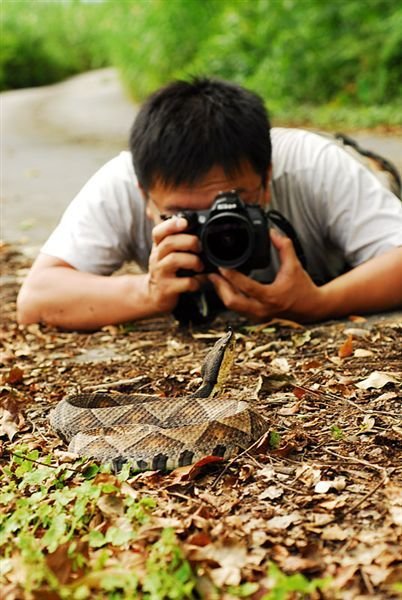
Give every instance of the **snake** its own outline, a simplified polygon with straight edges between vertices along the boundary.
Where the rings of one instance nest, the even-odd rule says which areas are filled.
[[[59,437],[67,444],[69,452],[110,464],[119,469],[127,462],[134,471],[156,470],[167,471],[195,463],[207,456],[215,456],[224,459],[230,458],[240,449],[246,449],[260,438],[267,430],[267,422],[256,410],[253,404],[243,398],[219,397],[219,393],[231,370],[235,353],[235,334],[230,328],[215,344],[205,357],[201,370],[202,381],[196,392],[180,397],[164,397],[154,394],[126,393],[113,393],[102,391],[72,394],[61,400],[50,413],[50,424]]]

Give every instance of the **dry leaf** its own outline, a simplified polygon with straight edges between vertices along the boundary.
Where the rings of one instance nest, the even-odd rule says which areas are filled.
[[[367,415],[365,415],[360,426],[362,434],[372,430],[375,426],[375,418],[371,416]]]
[[[295,512],[288,515],[273,517],[267,521],[267,527],[271,529],[277,529],[279,530],[286,529],[292,524],[301,521],[301,516],[299,512]]]
[[[122,499],[116,496],[111,494],[107,494],[100,497],[97,502],[98,507],[104,515],[110,518],[118,517],[124,515],[124,504]]]
[[[198,532],[194,533],[187,538],[186,542],[189,544],[197,546],[202,547],[206,546],[212,542],[212,541],[209,535],[205,532],[200,531],[202,532]]]
[[[260,376],[258,383],[258,393],[272,393],[287,387],[293,384],[294,380],[292,376],[286,373],[272,372],[271,374],[265,375]]]
[[[307,394],[307,390],[299,387],[298,386],[294,386],[292,390],[292,392],[296,397],[296,398],[300,400],[301,399]]]
[[[363,358],[372,356],[375,354],[372,351],[360,348],[357,348],[354,352],[354,356],[357,358]]]
[[[389,400],[397,398],[397,394],[396,393],[392,391],[393,392],[386,392],[382,394],[376,398],[376,402]]]
[[[282,496],[285,490],[281,487],[273,485],[271,485],[265,490],[259,494],[258,498],[261,500],[269,499],[272,500],[278,498]]]
[[[290,555],[284,559],[281,563],[281,568],[287,572],[295,573],[318,568],[319,562],[312,558],[302,558],[304,557]]]
[[[25,421],[23,417],[20,413],[13,416],[11,412],[1,407],[0,408],[0,436],[7,436],[11,442],[17,432],[19,432],[25,423]]]
[[[324,494],[333,489],[339,491],[343,490],[346,486],[346,481],[344,477],[339,477],[332,480],[322,480],[317,483],[314,488],[315,493]]]
[[[338,541],[342,541],[351,537],[353,530],[349,529],[342,529],[339,525],[335,524],[336,525],[330,525],[325,528],[321,536],[325,540]]]
[[[231,565],[215,569],[211,569],[210,574],[212,580],[215,585],[220,589],[225,585],[230,586],[238,586],[241,581],[241,572],[239,568]]]
[[[290,320],[279,318],[273,318],[268,322],[264,324],[263,323],[264,327],[271,325],[277,325],[294,329],[304,329],[304,328],[300,323]]]
[[[351,356],[353,353],[353,336],[349,334],[346,340],[341,346],[338,351],[338,356],[341,358],[345,358]]]
[[[348,328],[344,330],[344,334],[346,335],[350,335],[356,337],[364,338],[368,336],[370,332],[368,330],[361,328]]]
[[[366,390],[370,388],[374,388],[378,389],[384,387],[386,384],[391,383],[395,384],[399,382],[392,374],[385,372],[378,371],[374,371],[365,379],[357,383],[355,387]]]
[[[402,487],[396,484],[390,483],[385,487],[385,492],[388,502],[388,509],[392,519],[393,523],[397,526],[402,526]]]
[[[282,373],[289,373],[290,369],[290,367],[289,363],[287,359],[283,357],[276,357],[278,358],[274,358],[271,362],[271,367],[276,370]]]
[[[293,335],[292,336],[292,342],[295,347],[298,348],[302,346],[311,340],[311,332],[307,330]]]
[[[23,379],[24,374],[23,370],[18,367],[12,367],[10,370],[3,375],[3,383],[10,384],[8,385],[13,385],[17,383],[20,383]]]

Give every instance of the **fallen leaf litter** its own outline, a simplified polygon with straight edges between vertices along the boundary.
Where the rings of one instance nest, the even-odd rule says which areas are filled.
[[[156,504],[149,521],[141,527],[135,540],[114,550],[118,561],[141,574],[144,568],[143,549],[158,538],[163,528],[173,526],[184,554],[198,575],[200,589],[209,590],[211,585],[221,590],[247,582],[255,582],[265,590],[268,562],[273,561],[288,574],[301,572],[310,577],[332,577],[332,585],[343,598],[392,598],[392,585],[402,580],[402,313],[372,318],[305,326],[277,318],[256,327],[237,317],[229,319],[238,335],[238,356],[224,393],[237,394],[257,404],[269,423],[269,433],[259,446],[242,452],[228,464],[219,460],[179,469],[167,475],[151,472],[133,475],[123,484],[126,495],[152,497]],[[132,390],[172,397],[194,391],[199,383],[199,368],[210,345],[225,329],[228,319],[220,319],[203,331],[180,330],[171,318],[154,319],[123,327],[111,326],[92,333],[64,332],[38,325],[19,327],[15,320],[15,297],[29,262],[16,248],[5,245],[1,250],[5,278],[1,335],[0,372],[1,376],[0,443],[2,468],[8,465],[15,448],[23,444],[46,455],[52,453],[60,463],[74,461],[48,426],[49,409],[67,393],[98,389]],[[98,527],[130,528],[117,497],[103,496],[97,504]],[[60,581],[68,582],[73,575],[66,559],[66,548],[60,546],[48,561]],[[2,577],[7,588],[20,577],[11,567]]]

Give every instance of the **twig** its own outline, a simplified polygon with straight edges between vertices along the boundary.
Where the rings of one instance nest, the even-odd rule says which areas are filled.
[[[240,458],[246,454],[251,450],[257,446],[267,433],[266,431],[265,433],[248,447],[242,451],[229,461],[224,468],[211,485],[210,489],[214,489],[223,476],[234,463]]]
[[[117,381],[99,384],[85,387],[83,391],[87,391],[106,390],[116,388],[125,385],[131,385],[137,383],[142,380],[148,377],[144,375],[140,375],[133,378],[119,380]]]
[[[187,502],[190,502],[197,505],[201,505],[201,502],[196,499],[177,492],[169,491],[169,489],[165,490],[168,496],[176,497],[177,498],[181,500],[183,500]]]
[[[33,459],[27,456],[21,455],[10,450],[9,454],[18,458],[29,461],[35,464],[48,467],[52,469],[57,469],[60,467],[66,468],[65,469],[79,474],[80,470],[68,467],[63,464],[55,465],[44,463],[44,462]]]
[[[360,459],[353,457],[347,457],[339,454],[333,451],[328,448],[325,448],[325,451],[347,462],[356,462],[372,468],[382,472],[386,471],[384,467],[378,466],[371,463],[362,459]]]
[[[294,386],[310,394],[319,398],[327,399],[331,400],[335,400],[349,403],[352,406],[361,412],[367,413],[366,408],[362,408],[351,400],[347,398],[333,394],[330,392],[314,390],[302,384],[294,384]]]
[[[367,591],[370,595],[374,594],[374,590],[375,591],[368,576],[365,572],[361,566],[359,569],[359,570],[362,580],[365,586]]]
[[[393,473],[394,469],[392,469],[390,473],[388,473],[382,478],[378,484],[367,493],[362,498],[349,508],[341,513],[341,518],[342,518],[351,513],[358,507],[362,504],[369,498],[382,486],[388,482],[389,476]]]

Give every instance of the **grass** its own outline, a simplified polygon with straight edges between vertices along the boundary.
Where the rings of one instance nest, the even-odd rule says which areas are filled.
[[[62,600],[79,600],[108,598],[112,600],[143,598],[147,600],[189,600],[201,597],[197,591],[197,574],[184,554],[178,537],[171,527],[163,528],[155,542],[141,545],[139,532],[148,525],[152,528],[152,517],[156,507],[155,501],[145,496],[136,499],[128,482],[129,472],[127,468],[115,477],[107,468],[80,460],[72,462],[58,462],[51,456],[24,446],[16,447],[8,465],[3,467],[0,478],[0,549],[3,557],[0,569],[0,584],[6,589],[11,573],[18,573],[17,580],[13,582],[27,600],[49,595]],[[274,563],[270,563],[267,578],[269,592],[262,596],[263,600],[284,600],[297,597],[304,597],[319,589],[326,589],[331,582],[327,579],[308,579],[301,574],[286,575]],[[227,592],[231,598],[248,598],[260,589],[259,583],[246,582],[234,587],[229,585]],[[213,597],[220,598],[219,590],[215,590]]]
[[[390,0],[373,0],[363,7],[360,0],[351,0],[346,3],[323,3],[319,0],[301,0],[297,2],[258,0],[252,3],[235,3],[231,0],[136,0],[93,2],[74,0],[43,2],[35,0],[3,0],[0,16],[2,33],[2,50],[0,62],[0,90],[48,84],[87,70],[112,65],[118,69],[126,88],[135,101],[141,102],[148,94],[172,79],[197,74],[215,76],[235,81],[259,93],[266,101],[275,123],[333,128],[400,127],[402,123],[400,107],[402,96],[402,8]]]

